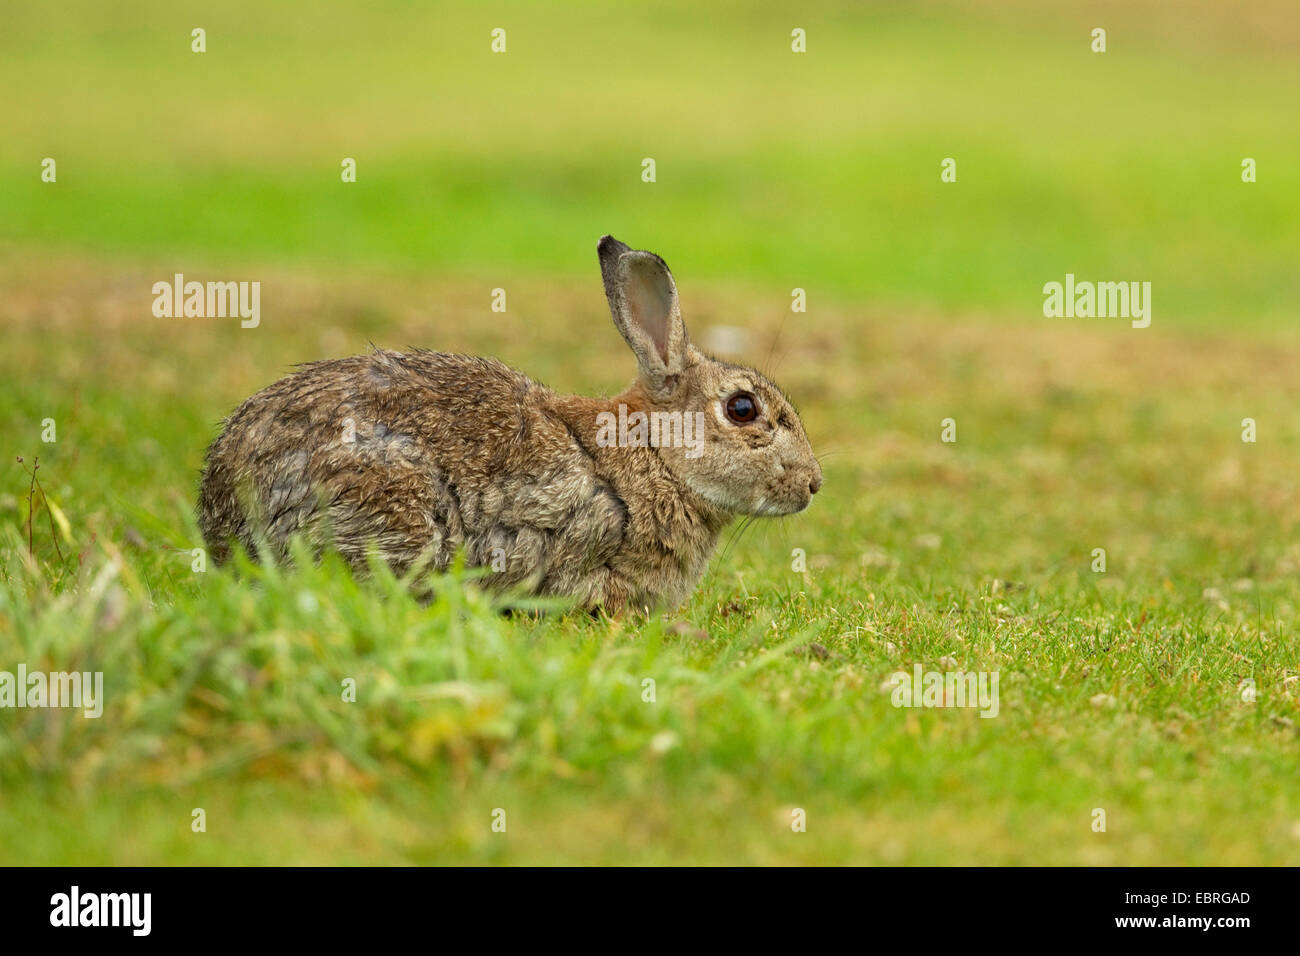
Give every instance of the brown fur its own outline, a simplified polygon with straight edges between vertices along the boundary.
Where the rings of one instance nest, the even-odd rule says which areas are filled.
[[[198,505],[199,525],[216,562],[227,560],[232,541],[256,556],[260,544],[282,558],[289,536],[300,533],[320,547],[329,542],[358,570],[371,549],[400,573],[421,559],[440,571],[463,549],[469,566],[498,566],[486,579],[489,586],[573,597],[584,607],[610,611],[682,603],[702,573],[724,526],[738,513],[780,514],[803,510],[821,483],[821,473],[796,413],[778,388],[754,370],[710,359],[688,342],[671,275],[661,259],[604,237],[598,249],[613,319],[638,358],[640,379],[621,395],[606,399],[562,396],[495,360],[427,351],[387,352],[307,364],[239,406],[209,450]],[[629,411],[704,412],[703,452],[694,458],[682,447],[602,447],[598,440],[600,412],[618,413],[620,402]],[[763,413],[755,422],[738,426],[726,418],[723,402],[737,390],[754,394]]]

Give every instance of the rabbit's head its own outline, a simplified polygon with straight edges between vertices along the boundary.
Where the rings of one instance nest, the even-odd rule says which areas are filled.
[[[641,411],[653,446],[676,476],[703,499],[728,512],[755,515],[784,515],[804,510],[822,484],[822,473],[798,415],[780,388],[753,368],[727,363],[705,354],[689,342],[673,278],[664,260],[650,252],[635,250],[607,235],[597,248],[613,321],[636,356],[639,368],[638,382],[619,398],[627,403],[629,416]]]

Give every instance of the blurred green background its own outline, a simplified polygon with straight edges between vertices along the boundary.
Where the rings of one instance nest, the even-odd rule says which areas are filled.
[[[688,274],[901,306],[1039,314],[1042,283],[1064,276],[1152,281],[1157,322],[1253,323],[1287,319],[1300,292],[1299,23],[1291,0],[1244,3],[769,3],[358,3],[158,2],[80,2],[13,7],[0,37],[3,137],[0,147],[0,238],[190,266],[298,262],[325,267],[589,274],[594,238],[611,231],[647,248],[672,250],[672,265]],[[39,161],[58,160],[58,188],[39,182]],[[358,182],[340,183],[341,158],[357,159]],[[1258,160],[1258,183],[1240,182],[1242,158]],[[958,182],[940,183],[940,161],[957,159]],[[207,53],[190,52],[192,27],[207,29]],[[490,52],[490,30],[507,30],[507,53]],[[807,54],[791,53],[792,28],[807,30]],[[1108,52],[1092,53],[1090,31],[1108,30]],[[642,158],[657,160],[657,182],[641,182]]]

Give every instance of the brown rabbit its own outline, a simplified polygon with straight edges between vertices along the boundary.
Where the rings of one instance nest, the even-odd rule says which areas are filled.
[[[400,573],[420,559],[441,571],[461,548],[469,565],[491,568],[488,585],[576,598],[583,607],[611,612],[682,603],[702,573],[724,526],[736,515],[784,515],[805,509],[823,478],[798,415],[778,387],[754,369],[718,361],[689,344],[674,281],[664,260],[605,236],[597,249],[613,321],[638,359],[639,379],[621,395],[607,399],[561,396],[496,360],[428,351],[386,352],[308,364],[248,399],[235,411],[208,452],[197,509],[199,525],[215,561],[226,560],[233,540],[255,556],[260,542],[281,558],[289,535],[300,533],[320,547],[329,541],[356,569],[364,569],[370,548]]]

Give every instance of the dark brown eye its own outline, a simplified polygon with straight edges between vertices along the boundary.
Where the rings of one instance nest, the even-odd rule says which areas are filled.
[[[725,406],[727,417],[736,424],[747,424],[756,420],[759,413],[757,401],[752,394],[745,392],[738,392],[729,397],[726,401]]]

